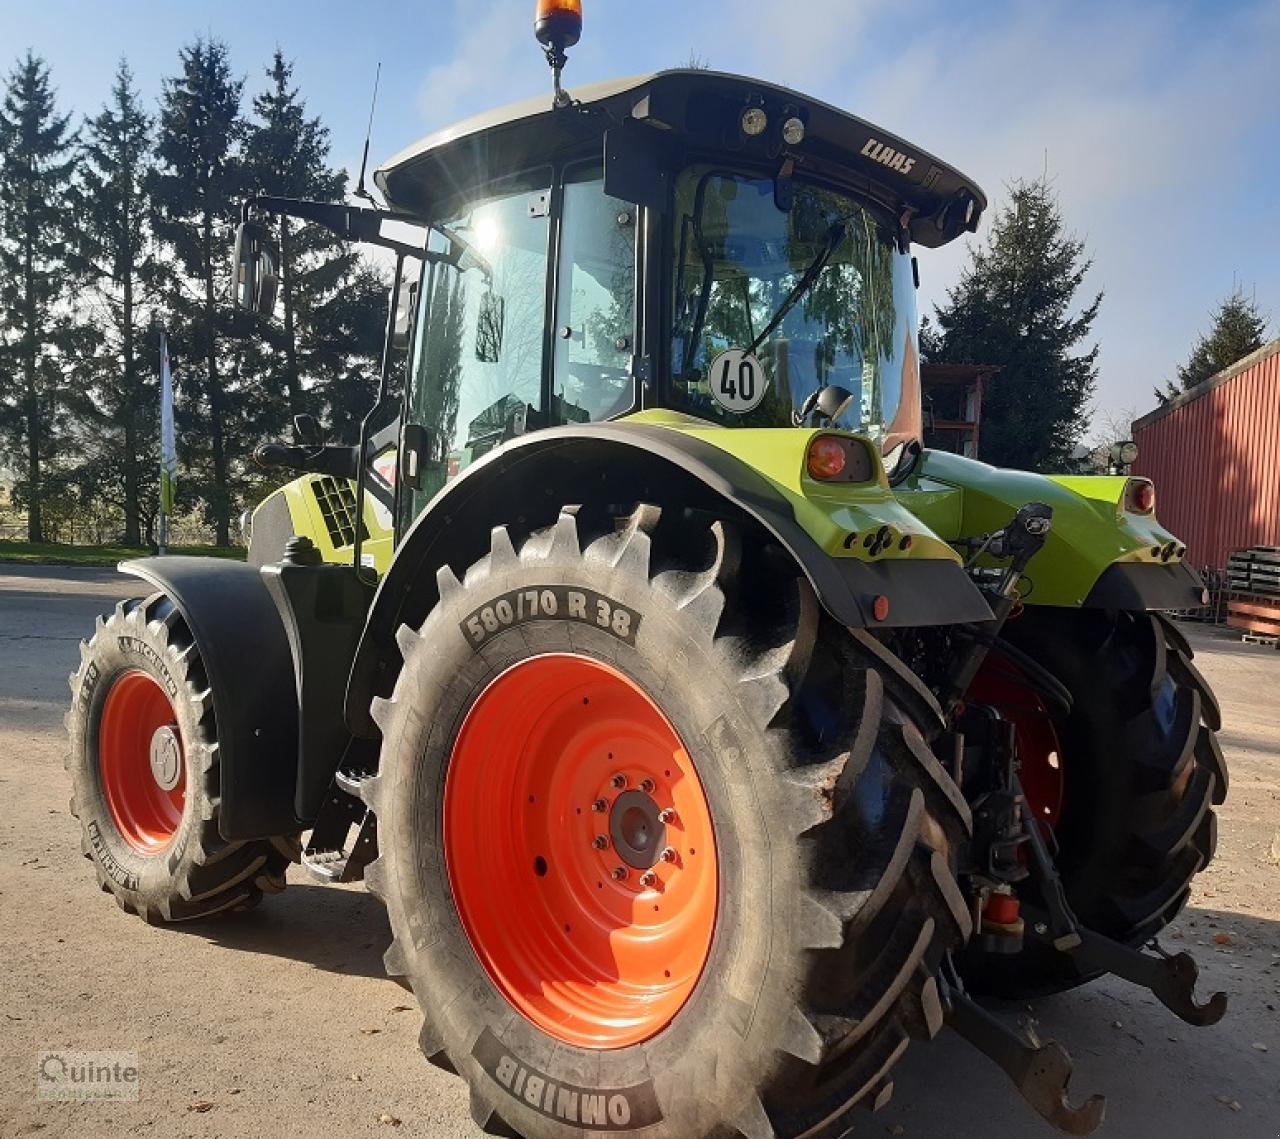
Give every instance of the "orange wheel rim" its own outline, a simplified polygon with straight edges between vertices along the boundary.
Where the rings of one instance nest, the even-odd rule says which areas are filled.
[[[969,690],[968,699],[992,706],[1013,723],[1018,746],[1019,776],[1028,803],[1037,819],[1051,828],[1058,827],[1065,796],[1063,755],[1058,733],[1052,716],[1045,701],[1012,662],[993,649],[984,662]]]
[[[493,680],[470,709],[452,751],[445,790],[444,843],[449,879],[464,929],[483,967],[508,1002],[542,1031],[567,1044],[596,1049],[621,1048],[648,1040],[670,1024],[695,989],[709,957],[717,914],[718,866],[710,810],[693,762],[673,726],[638,685],[620,672],[591,658],[554,654],[522,661]]]
[[[167,693],[152,676],[139,670],[129,670],[116,679],[107,694],[100,717],[98,736],[98,764],[104,797],[117,830],[131,847],[143,854],[156,854],[170,846],[181,822],[185,801],[185,762],[175,714]]]

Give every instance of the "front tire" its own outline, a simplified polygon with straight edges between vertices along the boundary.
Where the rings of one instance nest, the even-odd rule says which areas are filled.
[[[71,810],[82,828],[82,853],[95,865],[101,889],[112,894],[121,908],[151,923],[185,921],[255,906],[264,895],[284,890],[287,865],[299,857],[297,836],[228,843],[219,833],[220,775],[212,695],[197,644],[180,613],[166,593],[155,593],[147,598],[122,601],[109,617],[100,617],[92,640],[81,643],[81,666],[70,678],[73,701],[66,720],[71,746],[66,765],[72,781]]]
[[[905,667],[868,636],[835,626],[781,552],[762,546],[744,552],[730,523],[692,521],[644,507],[596,528],[569,513],[515,549],[505,528],[494,529],[491,553],[458,580],[447,567],[439,572],[440,601],[420,630],[400,630],[404,664],[391,700],[374,705],[384,739],[379,772],[362,790],[378,819],[381,857],[366,870],[367,885],[387,903],[394,939],[385,964],[417,993],[426,1019],[420,1041],[429,1060],[469,1081],[475,1121],[489,1133],[553,1139],[645,1129],[655,1139],[829,1135],[856,1102],[877,1106],[889,1097],[888,1072],[912,1037],[931,1038],[944,1019],[935,971],[944,952],[965,942],[970,922],[952,867],[970,826],[966,804],[925,743],[939,725],[936,704]],[[652,798],[654,819],[676,807],[664,844],[675,857],[645,870],[618,812],[627,787]],[[632,951],[648,938],[657,952]]]

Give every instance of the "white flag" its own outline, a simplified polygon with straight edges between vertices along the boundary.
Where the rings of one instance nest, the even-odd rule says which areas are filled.
[[[167,516],[172,513],[176,488],[177,462],[174,421],[172,381],[166,334],[161,333],[160,346],[160,372],[161,404],[160,427],[160,501],[162,510]]]

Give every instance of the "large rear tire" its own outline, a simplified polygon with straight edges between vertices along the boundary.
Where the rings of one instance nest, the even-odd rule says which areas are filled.
[[[172,600],[162,592],[144,599],[123,600],[109,617],[100,617],[92,640],[81,644],[81,667],[71,676],[72,706],[66,718],[71,744],[66,766],[73,783],[71,809],[82,825],[82,853],[94,863],[102,890],[112,893],[120,907],[153,923],[184,921],[251,907],[267,894],[284,890],[287,865],[298,858],[298,836],[228,842],[219,834],[220,784],[217,735],[212,696],[197,644]]]
[[[744,552],[730,523],[691,520],[643,506],[617,523],[568,514],[515,549],[505,528],[494,529],[491,553],[458,580],[447,567],[439,572],[440,601],[419,630],[400,630],[404,664],[392,697],[373,708],[384,737],[379,773],[362,790],[378,819],[381,856],[367,870],[366,883],[387,904],[394,937],[385,964],[414,989],[426,1018],[420,1043],[429,1060],[469,1081],[475,1121],[489,1133],[553,1139],[644,1130],[652,1139],[834,1135],[853,1104],[880,1105],[890,1094],[889,1071],[912,1037],[931,1038],[944,1018],[935,972],[944,951],[961,946],[971,930],[952,864],[969,830],[968,807],[925,743],[939,727],[937,706],[918,680],[872,638],[834,625],[781,552],[760,544]]]
[[[1221,720],[1214,694],[1191,662],[1193,651],[1176,626],[1161,616],[1144,613],[1027,608],[1023,616],[1007,625],[1003,636],[1050,671],[1069,691],[1073,704],[1069,715],[1055,714],[1055,729],[1060,740],[1061,802],[1039,803],[1028,785],[1028,796],[1039,814],[1060,815],[1053,829],[1058,849],[1057,862],[1071,907],[1084,925],[1126,944],[1140,947],[1177,916],[1187,899],[1193,877],[1214,857],[1217,821],[1211,807],[1224,801],[1228,774],[1216,736]],[[1030,941],[1020,955],[994,960],[973,956],[965,966],[966,979],[977,990],[1010,999],[1070,989],[1098,975],[1079,969],[1069,957]],[[1020,749],[1030,741],[1025,724],[1019,731]],[[1003,662],[1016,675],[1017,664]]]

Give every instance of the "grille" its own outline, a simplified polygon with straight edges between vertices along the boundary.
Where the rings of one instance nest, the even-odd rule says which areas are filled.
[[[332,544],[337,548],[354,544],[357,525],[355,492],[350,481],[324,476],[313,480],[311,486]],[[368,537],[367,529],[361,520],[361,540]]]

